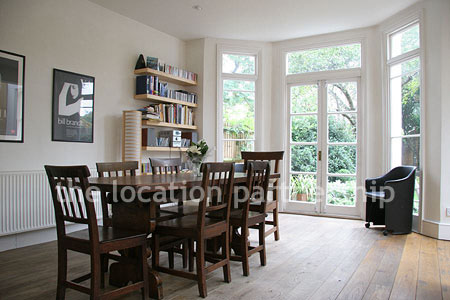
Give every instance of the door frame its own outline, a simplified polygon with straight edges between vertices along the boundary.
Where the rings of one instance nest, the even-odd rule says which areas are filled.
[[[292,75],[287,77],[285,87],[286,103],[285,107],[286,123],[286,141],[285,148],[287,155],[285,162],[286,194],[284,207],[284,211],[296,213],[352,218],[362,218],[363,210],[364,193],[363,188],[364,162],[364,128],[362,119],[364,115],[363,87],[361,77],[361,72],[358,68],[349,70],[322,72],[311,74]],[[313,85],[317,84],[318,88],[318,130],[322,130],[318,133],[317,150],[322,152],[322,157],[327,159],[317,160],[317,187],[322,187],[323,191],[326,191],[327,178],[328,146],[328,126],[327,97],[326,86],[335,82],[357,82],[357,160],[356,165],[357,169],[356,176],[356,202],[354,207],[348,207],[329,205],[326,204],[326,193],[316,196],[316,203],[306,203],[291,201],[290,196],[291,127],[290,106],[291,104],[290,93],[291,86]]]

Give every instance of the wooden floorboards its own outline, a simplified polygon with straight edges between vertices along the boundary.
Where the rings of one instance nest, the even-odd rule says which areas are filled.
[[[366,229],[362,221],[347,220],[282,214],[280,218],[281,228],[281,239],[276,243],[271,236],[267,240],[267,266],[260,267],[258,254],[250,258],[250,277],[243,277],[240,263],[232,262],[232,280],[230,284],[224,283],[221,270],[214,272],[207,277],[208,299],[310,299],[314,300],[337,299],[450,299],[450,242],[440,241],[416,234],[383,237],[381,229]],[[55,299],[57,262],[56,243],[52,242],[0,253],[0,299]],[[199,298],[196,282],[185,279],[162,274],[165,299],[188,299]],[[89,271],[89,258],[83,254],[69,253],[69,278],[74,278]],[[75,291],[67,290],[66,299],[87,299],[88,297]],[[139,292],[121,299],[141,299]],[[176,255],[176,267],[181,267],[181,259]],[[251,238],[252,242],[258,241],[255,233]],[[167,263],[164,253],[162,263]]]

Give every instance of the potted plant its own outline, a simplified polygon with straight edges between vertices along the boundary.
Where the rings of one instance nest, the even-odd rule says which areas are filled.
[[[314,181],[309,178],[308,176],[304,176],[300,175],[298,176],[293,176],[291,180],[292,185],[291,198],[294,200],[307,202],[310,197],[314,194]]]

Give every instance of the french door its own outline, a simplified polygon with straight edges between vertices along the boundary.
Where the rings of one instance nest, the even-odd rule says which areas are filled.
[[[359,78],[337,81],[329,81],[301,82],[288,85],[288,129],[288,154],[289,200],[286,206],[287,211],[317,214],[351,216],[360,216],[360,192],[356,187],[361,186],[359,176],[359,121],[358,104],[360,87]]]

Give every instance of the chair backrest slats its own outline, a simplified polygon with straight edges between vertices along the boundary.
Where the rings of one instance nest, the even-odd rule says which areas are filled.
[[[87,224],[89,229],[90,239],[93,242],[98,241],[98,229],[94,203],[93,201],[92,192],[89,188],[89,184],[88,177],[91,175],[87,166],[45,166],[45,167],[51,190],[57,226],[58,241],[65,236],[65,221],[81,224]]]
[[[214,217],[225,221],[229,221],[233,185],[234,181],[234,163],[204,163],[202,166],[203,177],[202,182],[202,196],[199,203],[197,218],[197,226],[200,231],[205,223],[206,214],[210,212],[215,212]]]
[[[125,162],[108,162],[98,163],[96,164],[97,168],[98,176],[101,177],[105,177],[105,173],[106,173],[108,177],[131,176],[136,176],[136,171],[139,167],[139,162],[137,161],[127,161]]]
[[[259,209],[261,213],[265,213],[269,183],[270,179],[270,163],[266,161],[252,161],[248,163],[247,181],[248,197],[243,203],[243,212],[242,217],[246,220],[248,215],[250,202],[255,201],[260,202]]]
[[[150,164],[152,169],[152,173],[155,174],[176,174],[180,173],[181,169],[181,159],[179,158],[150,158]]]
[[[105,172],[108,177],[133,176],[136,176],[136,171],[139,167],[139,161],[127,161],[125,162],[110,162],[96,163],[97,171],[99,177],[105,177]],[[103,220],[103,226],[112,226],[112,217],[110,214],[110,209],[108,203],[108,194],[104,192],[101,192],[101,200]]]

